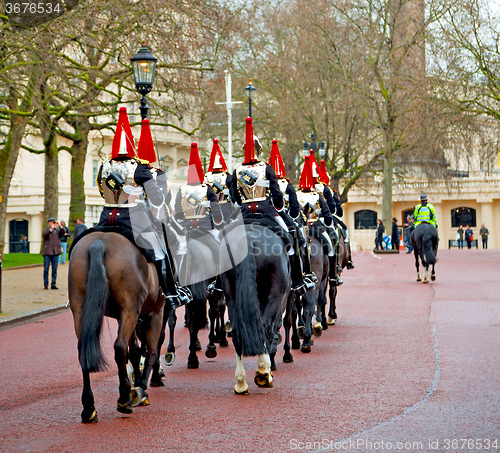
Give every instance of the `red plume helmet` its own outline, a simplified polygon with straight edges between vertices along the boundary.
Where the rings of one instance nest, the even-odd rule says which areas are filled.
[[[118,157],[118,155],[126,155],[131,158],[135,156],[135,151],[134,140],[128,118],[126,107],[120,107],[119,114],[115,135],[112,144],[112,151],[111,158],[114,159]]]
[[[311,161],[312,173],[314,178],[314,169],[316,169],[317,173],[318,176],[315,177],[321,180],[322,171],[320,165],[318,164],[314,154],[314,150],[310,150]]]
[[[320,165],[321,170],[320,177],[320,181],[327,185],[328,187],[330,184],[330,179],[327,171],[326,164],[325,160],[321,160],[321,167]]]
[[[286,174],[284,165],[278,146],[278,142],[275,138],[273,141],[272,139],[272,144],[270,158],[268,163],[272,166],[278,178],[286,178]]]
[[[305,161],[300,179],[299,187],[303,190],[308,191],[312,190],[315,186],[312,173],[312,167],[311,156],[306,156]]]
[[[220,167],[216,167],[217,170],[220,169],[225,172],[228,172],[228,169],[221,151],[219,146],[219,142],[218,139],[214,139],[213,142],[213,146],[210,159],[208,170],[208,172],[213,172],[216,159],[217,155],[219,158]]]
[[[153,140],[148,119],[143,119],[142,124],[141,133],[137,150],[137,155],[140,159],[144,159],[150,163],[156,162],[156,155],[154,147]]]
[[[201,184],[204,180],[204,173],[199,154],[198,147],[197,143],[192,143],[191,148],[187,178],[187,184]]]
[[[252,118],[248,117],[245,121],[246,121],[246,126],[245,149],[245,158],[243,164],[248,164],[256,161],[255,154],[255,149],[254,136],[253,131]]]

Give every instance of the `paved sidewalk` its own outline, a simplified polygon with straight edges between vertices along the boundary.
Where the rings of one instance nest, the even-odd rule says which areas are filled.
[[[2,269],[1,305],[2,313],[0,313],[0,328],[30,319],[41,314],[62,310],[65,308],[68,298],[67,287],[68,263],[58,266],[58,277],[57,282],[58,290],[43,290],[43,265],[38,265],[20,268],[16,268]]]

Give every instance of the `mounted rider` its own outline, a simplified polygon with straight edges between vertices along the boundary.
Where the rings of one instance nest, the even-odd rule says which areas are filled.
[[[165,260],[166,243],[158,233],[157,228],[151,218],[153,208],[158,214],[162,209],[165,203],[165,195],[156,182],[153,169],[148,161],[138,158],[135,153],[133,136],[128,119],[126,108],[121,107],[115,135],[113,140],[111,156],[101,164],[97,177],[97,182],[101,195],[105,201],[98,226],[106,226],[123,227],[133,232],[136,245],[144,249],[154,251],[154,263],[158,273],[160,285],[165,295],[175,307],[190,301],[190,294],[175,286],[173,282],[173,270]],[[147,139],[143,138],[142,143],[145,148]],[[149,129],[149,122],[142,126]]]
[[[176,219],[186,231],[188,244],[191,239],[195,240],[208,241],[208,245],[213,241],[219,241],[218,236],[218,232],[223,226],[223,214],[219,205],[217,196],[209,184],[204,182],[204,174],[197,143],[192,143],[191,147],[187,177],[187,182],[181,185],[177,193],[174,210]],[[188,265],[186,261],[182,266],[184,280],[188,280]],[[218,291],[222,291],[219,289],[214,289],[213,282],[209,288],[209,292]],[[208,273],[215,277],[217,274],[216,268]],[[186,255],[187,250],[181,250],[178,255]],[[217,267],[219,263],[215,263]]]
[[[225,223],[229,221],[235,213],[236,209],[231,200],[230,189],[232,182],[232,176],[229,171],[221,151],[220,148],[218,139],[214,139],[208,169],[204,181],[207,184],[211,187],[215,194],[222,211]]]
[[[345,229],[348,227],[339,218],[343,216],[343,209],[337,192],[331,190],[328,184],[329,178],[327,173],[323,174],[320,166],[317,162],[314,155],[314,150],[310,150],[310,158],[315,190],[324,197],[331,214],[333,221],[331,225],[326,225],[326,230],[332,241],[334,248],[334,257],[330,259],[329,280],[331,285],[336,286],[342,285],[343,283],[338,274],[340,271],[338,260],[339,260],[339,230],[346,239]]]
[[[434,206],[430,203],[428,203],[427,195],[423,194],[420,197],[421,203],[416,206],[414,210],[414,222],[415,228],[420,224],[424,222],[428,223],[438,228],[436,213]]]
[[[307,227],[307,223],[297,198],[297,194],[295,188],[291,182],[286,176],[285,166],[278,146],[278,142],[275,138],[272,142],[270,157],[268,162],[273,168],[278,179],[278,183],[281,191],[284,197],[284,208],[280,213],[294,239],[295,247],[302,249],[303,272],[308,280],[316,284],[318,281],[317,277],[311,269],[308,243],[307,234],[304,233],[304,228]],[[299,243],[304,244],[299,248]],[[300,235],[301,241],[298,240]]]
[[[252,118],[246,118],[245,157],[243,163],[236,167],[233,174],[232,193],[236,203],[240,206],[243,215],[267,215],[274,219],[286,232],[290,231],[279,213],[284,209],[284,198],[279,186],[278,179],[271,165],[257,158],[256,154],[262,149],[260,143],[253,133]],[[315,288],[315,284],[308,279],[304,279],[301,268],[300,251],[295,246],[290,257],[292,284],[292,290],[301,295],[310,290]]]
[[[334,245],[330,236],[326,230],[332,227],[333,223],[333,218],[326,201],[321,193],[316,190],[315,181],[313,175],[312,159],[310,155],[306,155],[300,179],[297,195],[298,200],[306,217],[308,225],[314,230],[310,232],[324,244],[327,244],[330,267],[329,279],[331,275],[331,269],[335,264]]]

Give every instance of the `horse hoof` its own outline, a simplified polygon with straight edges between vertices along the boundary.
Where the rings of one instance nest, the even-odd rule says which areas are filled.
[[[301,351],[301,352],[305,353],[309,353],[311,352],[311,348],[310,345],[302,345],[300,349]]]
[[[173,352],[168,352],[164,354],[164,358],[165,364],[166,366],[170,366],[174,363],[175,359],[175,353]]]
[[[277,345],[280,345],[282,341],[282,337],[281,333],[278,333],[277,336]]]
[[[303,339],[303,335],[305,328],[304,326],[299,326],[297,329],[297,333],[299,338],[302,339]]]
[[[276,371],[277,369],[276,365],[277,364],[273,363],[271,365],[271,371]]]
[[[228,347],[228,345],[229,345],[226,337],[222,337],[220,340],[219,345],[221,347]]]
[[[118,402],[117,407],[117,411],[121,413],[127,414],[131,414],[133,412],[132,407],[133,407],[132,402],[133,401],[129,399],[126,403],[122,403]]]
[[[272,373],[268,372],[270,373],[264,372],[264,373],[257,370],[256,373],[254,380],[255,384],[259,387],[264,388],[272,388],[274,384],[273,383]]]
[[[130,395],[132,402],[132,407],[136,407],[140,404],[142,399],[145,394],[145,390],[140,387],[132,387],[130,390]]]
[[[200,342],[199,339],[196,343],[195,350],[197,351],[201,351],[202,349],[202,347]]]
[[[217,355],[217,351],[216,346],[214,346],[208,345],[206,350],[205,352],[205,356],[208,358],[215,358]]]
[[[330,325],[335,325],[336,323],[336,319],[334,319],[329,316],[328,316],[327,320],[327,324]]]
[[[190,369],[198,369],[199,367],[199,361],[195,354],[194,359],[193,357],[189,357],[188,359],[187,368]]]
[[[309,342],[311,346],[314,345],[314,338],[311,337]]]
[[[427,279],[425,279],[421,282],[425,284],[429,283],[429,280]]]
[[[422,280],[418,274],[416,280],[418,282],[422,281]]]
[[[152,377],[150,381],[150,387],[165,387],[165,385],[160,376],[156,377]]]
[[[87,424],[88,423],[97,423],[98,421],[97,412],[94,408],[92,412],[89,417],[89,414],[88,416],[85,410],[83,410],[81,414],[82,422],[83,423]]]
[[[318,323],[314,325],[313,330],[313,335],[316,337],[320,337],[322,334],[322,327],[320,323]]]
[[[436,280],[436,276],[435,275],[431,275],[431,281],[435,281]]]
[[[288,352],[284,354],[283,358],[283,362],[286,363],[293,363],[294,361],[292,354],[291,354]]]
[[[244,385],[242,385],[236,384],[234,387],[234,393],[238,395],[248,395],[249,393],[248,383],[247,385],[245,381]]]

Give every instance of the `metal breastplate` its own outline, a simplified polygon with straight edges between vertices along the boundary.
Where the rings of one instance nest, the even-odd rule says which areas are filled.
[[[229,198],[229,190],[227,186],[227,172],[210,172],[205,175],[205,182],[209,184],[212,188],[217,198],[218,203],[221,204],[227,203]]]
[[[307,214],[308,221],[312,221],[316,220],[319,216],[316,211],[317,209],[321,209],[321,206],[319,200],[320,197],[318,193],[314,191],[308,192],[304,192],[300,190],[297,193],[297,199],[301,207],[304,208],[307,204],[311,205],[314,209],[314,211]]]
[[[98,182],[102,194],[105,200],[104,206],[109,207],[133,207],[137,205],[139,199],[144,193],[143,188],[134,181],[134,175],[138,164],[136,160],[116,161],[107,159],[102,165],[101,179]]]
[[[257,162],[256,164],[250,165],[240,165],[236,168],[237,186],[243,203],[247,203],[266,200],[268,198],[269,182],[266,178],[266,164],[263,162]]]
[[[185,218],[189,220],[205,218],[208,213],[210,203],[207,198],[207,184],[193,185],[184,184],[180,187],[181,195],[181,205]]]

